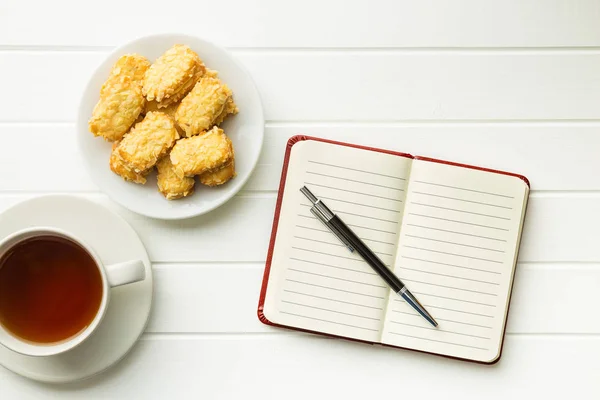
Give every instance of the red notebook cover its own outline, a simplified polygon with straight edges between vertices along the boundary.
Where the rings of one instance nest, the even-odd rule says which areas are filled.
[[[502,354],[504,343],[504,337],[507,323],[504,327],[503,338],[498,358],[489,363],[464,358],[460,358],[446,355],[403,347],[390,345],[377,342],[369,342],[357,339],[289,326],[277,324],[272,322],[267,319],[263,312],[275,242],[283,197],[292,147],[300,141],[313,140],[342,146],[346,146],[404,157],[468,168],[517,177],[525,182],[529,188],[530,186],[529,180],[525,176],[509,172],[458,163],[426,157],[416,156],[401,152],[342,142],[321,138],[302,135],[297,135],[290,138],[287,143],[283,164],[271,234],[259,300],[257,314],[260,321],[265,324],[271,326],[348,340],[353,341],[372,344],[376,344],[388,347],[430,354],[447,358],[454,359],[488,365],[497,363],[500,359]],[[510,296],[507,311],[507,319],[510,308],[511,299]],[[514,284],[514,276],[511,284]],[[512,285],[511,287],[511,298],[512,296]]]

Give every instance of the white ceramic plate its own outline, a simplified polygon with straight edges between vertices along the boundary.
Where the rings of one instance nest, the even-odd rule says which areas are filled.
[[[262,146],[264,133],[264,117],[259,94],[249,74],[239,62],[226,50],[196,37],[174,34],[163,34],[139,38],[114,50],[94,72],[85,88],[80,104],[77,126],[77,133],[79,149],[89,172],[96,185],[114,201],[134,212],[158,219],[182,219],[206,213],[223,204],[238,192],[249,178],[257,163]],[[157,189],[155,172],[148,176],[148,181],[144,186],[125,181],[110,170],[108,164],[112,144],[99,137],[95,137],[89,132],[88,121],[98,100],[100,88],[107,77],[112,66],[120,56],[129,53],[138,53],[146,57],[152,62],[175,43],[185,44],[197,52],[207,67],[219,71],[219,77],[232,89],[235,102],[240,110],[237,115],[229,116],[221,126],[233,142],[236,158],[236,177],[222,186],[214,187],[206,187],[196,182],[195,193],[187,198],[171,201],[167,201]]]
[[[105,264],[109,264],[136,259],[142,260],[146,268],[146,279],[142,281],[111,289],[111,297],[106,314],[98,329],[83,343],[70,351],[55,356],[41,357],[31,357],[14,352],[0,345],[0,364],[14,372],[32,379],[46,382],[63,383],[81,380],[97,374],[116,364],[130,351],[145,329],[151,310],[153,291],[153,277],[151,265],[145,248],[137,234],[123,218],[98,204],[75,196],[50,195],[27,200],[8,209],[0,215],[0,241],[17,230],[39,226],[55,227],[72,233],[81,238],[91,246]]]

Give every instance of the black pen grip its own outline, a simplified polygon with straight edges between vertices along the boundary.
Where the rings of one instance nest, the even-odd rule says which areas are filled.
[[[386,266],[364,243],[336,214],[328,222],[335,227],[352,245],[354,248],[381,278],[389,285],[394,292],[399,292],[404,286],[402,283]]]

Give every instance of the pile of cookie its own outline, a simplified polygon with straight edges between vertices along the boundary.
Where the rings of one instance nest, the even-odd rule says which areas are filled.
[[[127,181],[145,185],[148,173],[156,168],[158,189],[169,200],[178,199],[193,194],[196,175],[201,184],[209,186],[221,185],[236,176],[233,143],[219,126],[228,116],[238,113],[231,89],[220,80],[216,71],[208,69],[197,54],[186,45],[176,44],[165,52],[152,64],[144,57],[138,54],[126,54],[118,59],[100,90],[100,98],[94,109],[88,125],[91,133],[113,143],[109,161],[110,169]]]

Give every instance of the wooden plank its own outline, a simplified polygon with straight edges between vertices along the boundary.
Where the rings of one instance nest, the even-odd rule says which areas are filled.
[[[179,32],[183,30],[226,46],[247,47],[517,47],[600,46],[600,29],[597,22],[600,18],[599,3],[593,0],[562,1],[558,0],[508,0],[502,1],[484,0],[430,0],[417,2],[409,0],[365,0],[349,2],[342,0],[327,1],[309,0],[292,4],[271,0],[259,0],[231,3],[225,2],[204,2],[200,4],[192,0],[173,0],[167,8],[159,0],[146,1],[142,7],[134,3],[106,0],[98,7],[92,9],[74,0],[60,0],[32,5],[30,1],[6,0],[0,8],[0,45],[115,46],[129,38],[156,33],[156,26],[165,32]],[[56,10],[69,10],[69,13],[57,13]]]
[[[92,182],[79,153],[73,124],[52,124],[20,125],[8,124],[0,126],[0,138],[2,142],[2,157],[0,157],[0,174],[1,190],[7,192],[23,191],[50,192],[99,191],[97,186]]]
[[[446,52],[432,51],[411,53],[391,51],[357,51],[341,52],[319,51],[273,52],[235,51],[236,55],[251,73],[260,91],[267,119],[279,121],[326,121],[499,120],[583,120],[600,118],[600,52],[550,52],[544,53],[514,52]],[[105,56],[106,52],[0,52],[0,64],[4,73],[0,76],[0,87],[11,96],[0,97],[0,121],[74,121],[83,88],[95,68]],[[36,82],[27,90],[23,90],[23,82]]]
[[[301,124],[270,124],[265,131],[266,136],[261,157],[252,177],[245,187],[246,190],[277,190],[287,138],[299,133],[422,155],[517,172],[525,175],[530,179],[533,190],[600,190],[600,162],[596,149],[600,148],[600,124],[593,123],[587,124],[452,124]],[[0,124],[0,138],[6,151],[0,158],[0,182],[4,191],[69,192],[98,190],[83,167],[77,148],[73,124]],[[23,137],[28,137],[27,146],[23,146]]]
[[[213,400],[243,398],[280,399],[334,398],[371,399],[389,397],[401,382],[403,396],[422,399],[425,392],[431,398],[447,398],[504,400],[508,398],[598,398],[600,390],[597,384],[600,371],[597,361],[600,350],[600,337],[507,336],[503,356],[498,364],[490,367],[407,351],[390,349],[351,342],[295,334],[288,336],[228,337],[224,336],[157,338],[142,339],[124,360],[101,375],[79,383],[58,387],[31,383],[1,368],[0,381],[4,398],[33,399],[55,398],[57,394],[63,399],[93,398],[117,397],[122,398],[205,398]]]
[[[161,333],[189,333],[198,332],[221,333],[245,333],[274,331],[258,321],[256,312],[264,265],[258,264],[242,263],[238,264],[157,264],[153,265],[155,294],[151,319],[146,332]]]
[[[531,198],[528,206],[519,257],[520,261],[530,261],[534,262],[547,261],[551,262],[568,261],[594,262],[600,260],[600,250],[596,238],[600,237],[600,225],[589,222],[600,220],[600,206],[597,194],[593,194],[576,197],[567,195],[563,196],[551,194]]]
[[[284,333],[289,331],[267,327],[258,321],[256,312],[264,264],[154,264],[155,289],[154,306],[147,332],[160,333],[189,333],[198,332],[221,333],[253,333],[261,332]],[[600,333],[600,320],[588,316],[588,305],[600,304],[600,264],[585,266],[574,264],[563,264],[558,267],[552,264],[522,264],[518,264],[507,328],[507,333]],[[557,288],[561,288],[563,295],[557,295]]]
[[[181,221],[165,221],[147,218],[124,209],[111,201],[103,195],[84,195],[90,199],[96,201],[123,216],[138,233],[148,249],[151,260],[155,262],[211,262],[215,261],[252,262],[264,262],[271,231],[276,197],[274,193],[242,193],[209,214]],[[553,193],[531,196],[526,219],[520,254],[520,262],[600,262],[600,248],[596,240],[600,235],[600,225],[589,222],[600,220],[600,204],[597,193],[590,195],[576,195]],[[31,197],[34,194],[22,195],[0,195],[0,212],[11,205]]]
[[[247,188],[262,190],[277,190],[286,143],[289,137],[298,134],[323,137],[339,141],[395,150],[408,153],[520,173],[529,177],[533,190],[600,190],[600,176],[594,172],[600,170],[600,160],[595,149],[600,147],[600,124],[593,123],[581,124],[558,123],[554,125],[541,123],[533,124],[455,123],[342,124],[301,124],[268,126],[260,164]]]

